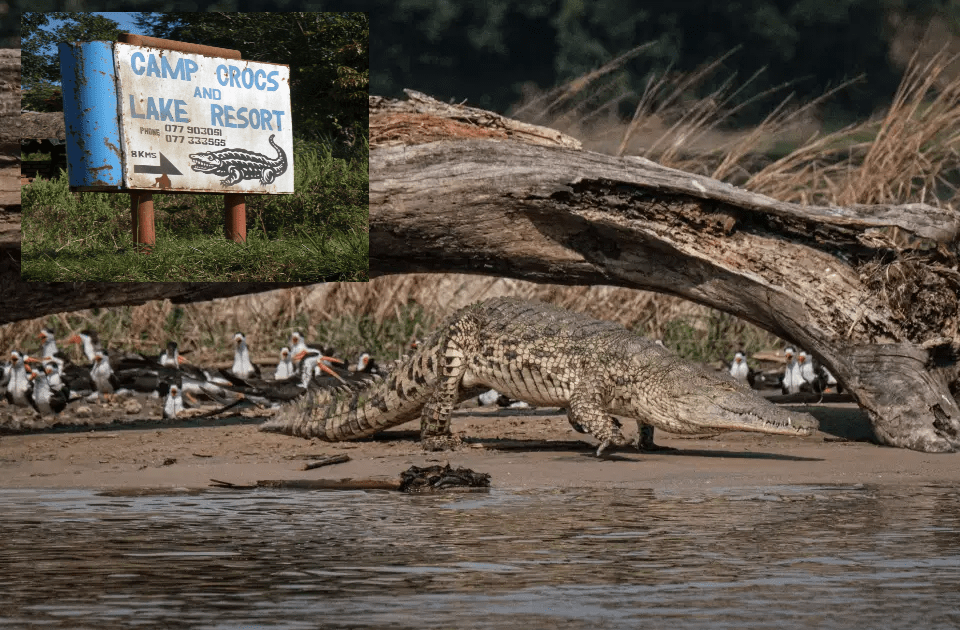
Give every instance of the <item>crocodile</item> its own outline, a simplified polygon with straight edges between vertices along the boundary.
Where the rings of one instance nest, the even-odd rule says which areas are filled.
[[[261,430],[329,441],[354,440],[420,417],[422,446],[429,451],[450,448],[460,443],[449,431],[453,406],[489,388],[535,405],[565,407],[571,425],[594,436],[600,442],[596,455],[628,443],[615,416],[635,418],[638,426],[637,447],[652,436],[651,427],[682,434],[728,431],[747,431],[788,435],[809,435],[818,427],[816,419],[775,406],[726,374],[713,375],[684,360],[660,344],[647,340],[612,322],[600,321],[547,304],[503,297],[483,301],[457,311],[414,352],[394,363],[386,374],[359,385],[313,391],[281,409],[274,418],[261,425]]]
[[[222,149],[217,151],[189,154],[192,161],[191,167],[194,171],[227,176],[220,182],[226,186],[233,185],[243,180],[259,178],[260,184],[270,184],[287,170],[287,159],[284,150],[274,142],[275,134],[270,134],[269,141],[279,155],[273,159],[268,158],[264,155],[243,149],[237,148]]]

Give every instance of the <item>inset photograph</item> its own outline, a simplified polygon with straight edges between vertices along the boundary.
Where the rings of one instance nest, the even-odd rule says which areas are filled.
[[[366,281],[368,277],[368,18],[366,13],[26,13],[22,21],[22,231],[21,278],[29,282],[291,282]]]

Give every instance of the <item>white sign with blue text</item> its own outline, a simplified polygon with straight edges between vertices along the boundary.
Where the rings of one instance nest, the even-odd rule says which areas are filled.
[[[288,66],[257,62],[218,58],[169,50],[116,43],[115,48],[125,185],[130,188],[239,193],[292,193],[294,189],[290,95]]]

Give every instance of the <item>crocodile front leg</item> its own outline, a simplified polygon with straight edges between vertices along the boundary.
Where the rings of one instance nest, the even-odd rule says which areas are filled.
[[[458,400],[458,391],[467,368],[467,362],[463,351],[455,341],[448,339],[445,345],[441,361],[440,373],[435,390],[425,404],[421,413],[421,444],[424,450],[430,451],[449,450],[460,445],[461,440],[451,434],[450,428],[452,411]]]
[[[575,428],[579,427],[590,433],[601,442],[596,453],[596,457],[601,457],[604,451],[610,447],[623,446],[629,442],[621,433],[618,424],[603,409],[599,394],[595,392],[587,391],[582,388],[577,388],[571,396],[568,411],[568,420]]]

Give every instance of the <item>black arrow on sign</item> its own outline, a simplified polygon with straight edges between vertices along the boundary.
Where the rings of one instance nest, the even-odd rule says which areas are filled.
[[[160,152],[159,157],[160,162],[159,166],[151,165],[142,165],[140,164],[134,165],[134,173],[139,173],[169,175],[182,175],[182,173]]]

